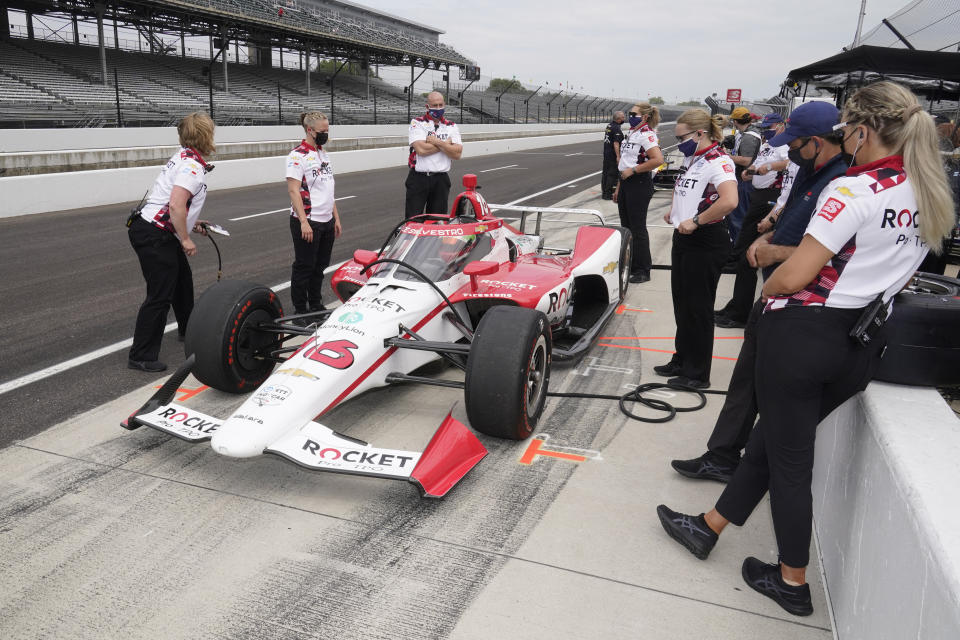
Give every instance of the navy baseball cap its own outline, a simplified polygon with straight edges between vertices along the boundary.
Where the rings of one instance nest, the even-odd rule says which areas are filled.
[[[768,144],[775,147],[785,145],[798,138],[812,136],[821,136],[831,132],[833,128],[839,121],[840,112],[832,103],[821,101],[812,101],[801,105],[794,109],[788,118],[785,130],[771,139]]]
[[[773,112],[764,115],[762,120],[761,127],[768,128],[775,124],[781,123],[785,122],[783,118],[780,114]]]

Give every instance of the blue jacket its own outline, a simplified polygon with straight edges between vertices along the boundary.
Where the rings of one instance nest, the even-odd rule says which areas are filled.
[[[844,175],[848,167],[844,162],[841,154],[837,154],[816,171],[809,175],[802,170],[798,173],[785,206],[779,217],[770,242],[777,245],[790,246],[798,246],[815,211],[816,205],[822,190],[835,178]],[[780,263],[775,263],[763,269],[763,276],[766,280]]]

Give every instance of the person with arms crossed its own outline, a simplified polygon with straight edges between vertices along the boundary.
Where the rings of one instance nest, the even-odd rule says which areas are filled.
[[[698,557],[705,560],[728,523],[742,526],[768,491],[780,563],[771,565],[751,556],[744,560],[741,571],[745,583],[793,615],[811,615],[813,608],[805,573],[809,558],[812,522],[812,480],[815,434],[820,421],[857,392],[863,390],[878,367],[885,343],[883,320],[889,312],[895,294],[907,283],[929,249],[937,251],[953,224],[953,201],[938,158],[935,129],[912,92],[897,83],[881,81],[857,90],[844,105],[841,148],[853,158],[846,175],[833,181],[821,194],[802,241],[790,257],[773,272],[764,284],[765,311],[758,328],[756,382],[760,418],[750,437],[744,457],[713,509],[694,517],[658,505],[657,514],[666,532]]]
[[[168,366],[158,359],[168,311],[172,305],[177,322],[179,338],[183,341],[194,302],[192,271],[187,258],[197,255],[197,248],[190,236],[191,231],[207,235],[199,216],[206,197],[205,175],[214,168],[203,157],[214,153],[214,121],[204,112],[196,112],[183,117],[177,127],[180,147],[167,162],[136,215],[130,217],[128,233],[130,242],[138,257],[147,288],[146,297],[138,312],[133,339],[128,358],[128,368],[150,372],[164,371]]]
[[[443,95],[435,91],[427,95],[426,113],[412,120],[409,129],[409,139],[410,151],[408,159],[409,172],[405,183],[406,191],[405,214],[407,218],[425,213],[447,213],[448,199],[451,184],[448,173],[452,165],[452,160],[459,160],[463,149],[461,135],[456,124],[444,118],[445,104]]]
[[[675,134],[679,142],[678,149],[686,156],[682,172],[676,178],[672,206],[663,219],[675,228],[671,253],[671,292],[676,325],[675,352],[669,363],[653,367],[657,375],[672,376],[667,383],[695,388],[709,388],[714,338],[713,309],[721,269],[729,252],[730,242],[724,218],[737,206],[737,194],[733,163],[718,143],[723,137],[720,116],[712,118],[703,109],[689,109],[677,119]]]
[[[664,162],[656,130],[660,120],[659,109],[647,103],[638,103],[632,107],[629,113],[630,129],[621,146],[618,167],[620,177],[612,199],[617,202],[621,225],[631,230],[632,238],[630,274],[629,281],[633,283],[649,282],[652,263],[647,226],[647,216],[650,201],[654,192],[652,172]]]
[[[325,268],[329,267],[334,241],[342,232],[340,217],[334,196],[335,188],[334,173],[328,154],[322,149],[329,136],[329,121],[321,112],[304,112],[299,118],[304,131],[304,140],[288,154],[285,177],[291,204],[289,225],[295,253],[291,276],[291,297],[296,315],[325,310],[321,294]]]
[[[604,135],[603,152],[603,160],[601,182],[601,198],[605,200],[612,200],[615,186],[619,178],[618,166],[620,159],[621,144],[624,138],[622,130],[622,125],[626,118],[622,111],[616,111],[612,120],[607,124]]]

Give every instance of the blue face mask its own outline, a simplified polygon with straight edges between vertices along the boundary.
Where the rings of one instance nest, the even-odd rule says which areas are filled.
[[[698,142],[692,138],[686,140],[678,145],[677,148],[684,156],[689,156],[693,155],[696,151],[698,146]]]
[[[445,111],[444,107],[439,109],[428,109],[428,112],[433,119],[438,120],[443,118]]]
[[[773,138],[777,133],[776,129],[767,129],[762,132],[763,141],[767,141]]]
[[[642,124],[643,120],[643,116],[634,116],[630,115],[629,118],[629,123],[631,128],[634,128]]]

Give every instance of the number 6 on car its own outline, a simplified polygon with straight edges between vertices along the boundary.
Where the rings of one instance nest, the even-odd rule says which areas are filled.
[[[448,414],[422,452],[378,448],[325,426],[315,420],[339,404],[367,390],[389,384],[418,383],[463,389],[468,420],[475,430],[487,436],[520,440],[531,436],[546,403],[553,361],[573,361],[591,346],[624,297],[628,283],[631,240],[627,229],[605,226],[597,211],[536,208],[537,214],[591,215],[601,224],[580,226],[572,249],[544,249],[542,237],[525,233],[526,213],[518,231],[490,213],[491,208],[476,190],[476,175],[467,175],[449,214],[426,214],[408,219],[394,229],[379,252],[359,251],[332,276],[332,286],[343,304],[335,310],[285,317],[278,296],[267,287],[240,281],[222,281],[209,288],[196,303],[185,337],[186,362],[143,407],[121,424],[130,430],[145,425],[189,441],[209,440],[216,453],[237,458],[273,454],[310,469],[405,480],[414,483],[425,497],[442,497],[488,453],[472,431]],[[203,383],[221,391],[250,394],[234,413],[222,420],[171,402],[176,389],[191,372]],[[440,357],[466,372],[464,382],[412,376],[410,372]],[[308,336],[301,346],[285,346],[295,336]],[[508,211],[524,208],[492,205]]]

